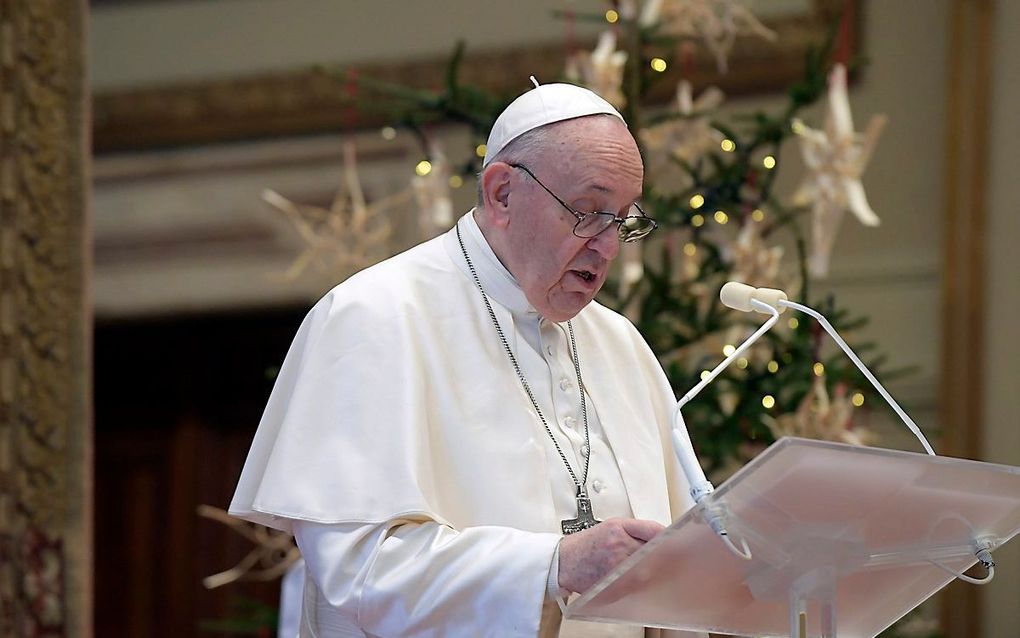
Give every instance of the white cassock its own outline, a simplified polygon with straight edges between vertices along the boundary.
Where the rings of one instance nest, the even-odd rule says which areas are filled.
[[[642,628],[564,621],[554,600],[560,521],[577,515],[572,480],[520,384],[466,265],[455,231],[451,231],[357,274],[325,295],[307,315],[289,350],[247,458],[230,510],[235,516],[294,533],[307,567],[301,636],[441,636],[445,637],[642,636]],[[687,485],[672,454],[669,433],[674,394],[654,355],[628,319],[593,301],[572,320],[587,403],[591,453],[588,488],[596,518],[634,517],[668,524],[691,506]],[[580,478],[585,428],[566,326],[545,320],[532,308],[510,273],[500,264],[469,212],[457,224],[495,313],[559,445]]]

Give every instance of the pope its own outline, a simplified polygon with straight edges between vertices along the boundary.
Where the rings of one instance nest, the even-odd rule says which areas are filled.
[[[230,508],[231,514],[294,534],[307,566],[302,607],[301,636],[643,636],[643,628],[563,621],[555,599],[584,591],[691,506],[687,485],[672,455],[668,429],[676,399],[658,362],[630,321],[594,301],[623,242],[643,240],[657,227],[639,206],[644,171],[638,148],[621,115],[587,88],[551,83],[525,92],[494,123],[479,179],[479,202],[449,232],[352,276],[325,295],[306,316],[287,355],[256,434]]]

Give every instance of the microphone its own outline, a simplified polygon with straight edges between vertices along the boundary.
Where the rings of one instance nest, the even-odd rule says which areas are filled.
[[[773,308],[777,308],[781,314],[785,310],[785,306],[780,307],[779,302],[788,300],[786,293],[778,289],[764,288],[757,288],[735,281],[730,281],[725,284],[720,291],[720,301],[729,308],[745,312],[755,311],[765,314],[772,314],[768,311],[751,306],[752,300],[757,300]]]

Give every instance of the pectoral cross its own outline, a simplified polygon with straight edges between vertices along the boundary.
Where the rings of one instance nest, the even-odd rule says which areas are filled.
[[[572,519],[566,519],[561,521],[562,530],[564,535],[568,535],[591,528],[601,522],[594,518],[590,499],[582,488],[578,487],[576,498],[577,506],[577,516]]]

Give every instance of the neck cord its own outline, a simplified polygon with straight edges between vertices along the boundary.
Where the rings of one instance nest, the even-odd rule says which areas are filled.
[[[567,321],[573,362],[581,398],[581,409],[585,433],[585,443],[582,449],[584,458],[583,477],[579,480],[561,448],[557,442],[517,361],[502,330],[463,242],[458,223],[455,227],[459,245],[475,284],[482,296],[484,303],[501,342],[522,386],[548,435],[570,475],[577,490],[577,496],[586,495],[586,487],[590,458],[590,449],[589,428],[586,410],[585,392],[580,370],[574,333],[571,323]]]

